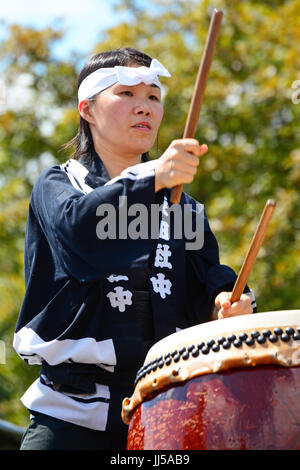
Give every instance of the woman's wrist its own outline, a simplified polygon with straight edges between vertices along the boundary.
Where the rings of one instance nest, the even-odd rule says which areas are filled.
[[[164,187],[162,183],[161,182],[161,177],[159,169],[159,165],[157,164],[154,171],[155,171],[155,192],[161,191],[160,190]]]
[[[155,192],[156,192],[160,191],[163,187],[158,180],[155,174]]]

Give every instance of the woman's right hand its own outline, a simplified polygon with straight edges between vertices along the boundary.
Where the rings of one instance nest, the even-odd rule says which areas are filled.
[[[172,141],[167,149],[157,161],[155,169],[155,192],[156,192],[165,187],[170,188],[179,185],[192,182],[196,173],[199,162],[199,157],[203,155],[207,152],[208,148],[206,144],[200,145],[196,139],[185,138]]]

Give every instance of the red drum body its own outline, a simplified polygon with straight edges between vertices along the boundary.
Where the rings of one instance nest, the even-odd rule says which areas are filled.
[[[213,450],[234,449],[238,450],[247,449],[300,449],[300,402],[299,398],[300,382],[300,368],[281,368],[260,366],[252,370],[234,370],[230,372],[199,376],[183,384],[168,388],[155,397],[139,405],[130,421],[127,448],[144,450],[149,449]]]
[[[295,311],[271,312],[243,316],[211,322],[183,330],[162,340],[151,348],[141,369],[137,375],[135,391],[132,397],[123,401],[122,418],[129,425],[127,450],[267,450],[300,449],[300,310]]]

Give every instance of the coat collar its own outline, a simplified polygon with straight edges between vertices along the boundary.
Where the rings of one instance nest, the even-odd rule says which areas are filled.
[[[85,178],[85,183],[94,189],[95,188],[104,184],[111,179],[105,166],[103,162],[100,157],[94,149],[88,154],[82,155],[77,161],[84,166],[89,172]]]

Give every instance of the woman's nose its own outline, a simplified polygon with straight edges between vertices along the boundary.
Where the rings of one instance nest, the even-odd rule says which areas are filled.
[[[138,104],[140,105],[135,106],[134,111],[135,114],[140,115],[149,115],[150,113],[150,109],[148,105],[149,104],[143,103]]]

